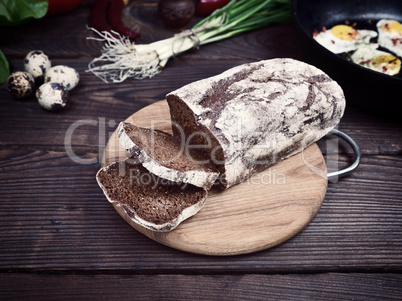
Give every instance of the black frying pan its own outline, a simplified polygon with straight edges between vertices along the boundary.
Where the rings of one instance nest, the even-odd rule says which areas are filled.
[[[365,68],[350,62],[340,56],[333,53],[316,42],[312,37],[314,29],[320,31],[323,26],[330,28],[335,25],[342,24],[348,21],[352,24],[356,22],[357,28],[376,29],[375,24],[381,19],[393,19],[402,23],[402,0],[309,0],[293,0],[293,15],[295,23],[300,32],[305,60],[321,69],[327,73],[342,86],[348,103],[357,105],[375,112],[393,116],[402,117],[402,77],[385,75]]]

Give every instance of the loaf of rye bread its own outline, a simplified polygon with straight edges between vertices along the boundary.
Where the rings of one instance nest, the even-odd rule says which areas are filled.
[[[218,75],[191,83],[166,95],[174,131],[177,136],[184,134],[187,144],[208,146],[204,151],[204,157],[210,160],[221,173],[219,180],[222,187],[226,189],[245,180],[257,172],[301,151],[325,135],[339,123],[345,109],[345,98],[341,87],[323,72],[315,67],[293,59],[273,59],[237,66]]]
[[[212,181],[219,175],[217,182],[226,189],[245,180],[255,173],[301,151],[326,134],[340,122],[345,106],[345,98],[339,85],[317,68],[292,59],[273,59],[234,67],[219,75],[192,83],[168,94],[167,99],[170,111],[174,136],[122,122],[118,130],[119,140],[136,162],[126,161],[114,163],[101,169],[97,175],[97,180],[108,199],[124,212],[125,216],[144,227],[156,231],[171,231],[183,220],[197,213],[203,205]],[[181,154],[173,160],[170,159],[183,146],[196,149],[197,155],[188,157]],[[195,182],[187,179],[199,177],[204,180]],[[192,173],[192,177],[184,176],[188,172]],[[202,187],[193,186],[190,182]]]
[[[128,151],[130,155],[138,158],[138,159],[147,170],[160,177],[178,183],[186,183],[209,190],[219,175],[213,164],[208,160],[204,160],[196,149],[191,149],[178,137],[153,129],[140,127],[128,122],[121,122],[117,129],[120,144]]]
[[[144,227],[154,231],[164,232],[172,230],[184,220],[194,215],[201,209],[205,202],[207,195],[207,190],[188,184],[180,184],[163,179],[151,173],[134,159],[116,162],[100,169],[96,176],[98,183],[109,202],[113,203],[117,210],[124,213],[125,217]]]

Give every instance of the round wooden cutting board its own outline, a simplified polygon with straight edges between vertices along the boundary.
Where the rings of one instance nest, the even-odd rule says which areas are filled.
[[[317,213],[323,202],[327,187],[327,172],[325,162],[321,152],[317,145],[313,144],[302,152],[289,158],[254,176],[245,182],[223,191],[216,189],[210,191],[204,207],[194,216],[186,220],[175,229],[169,232],[155,232],[147,229],[133,222],[117,205],[113,206],[126,221],[137,230],[152,239],[162,244],[181,250],[198,254],[215,255],[234,255],[250,253],[266,249],[277,245],[291,238],[305,228]],[[140,126],[151,127],[171,133],[169,109],[166,100],[151,105],[135,113],[126,120]],[[104,152],[102,166],[125,159],[126,152],[119,143],[116,131],[111,137]]]

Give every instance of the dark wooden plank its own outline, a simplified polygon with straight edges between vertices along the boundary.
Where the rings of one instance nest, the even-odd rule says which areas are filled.
[[[0,43],[0,47],[8,58],[23,58],[29,50],[41,49],[47,53],[51,57],[75,58],[84,57],[88,57],[91,49],[86,42],[86,38],[89,32],[86,28],[89,20],[89,14],[92,1],[84,1],[80,7],[70,13],[48,16],[37,20],[33,20],[26,24],[21,26],[4,28],[0,27],[0,33],[2,37]]]
[[[402,155],[402,119],[392,119],[386,116],[381,116],[377,115],[373,112],[368,112],[356,107],[348,106],[339,126],[339,129],[345,132],[355,139],[360,146],[364,155]]]
[[[81,82],[70,94],[69,104],[65,110],[55,113],[46,111],[39,106],[34,98],[23,100],[13,99],[5,89],[0,89],[0,97],[2,101],[2,110],[0,110],[0,121],[2,128],[0,139],[2,147],[21,147],[28,144],[32,145],[52,147],[64,147],[66,133],[74,128],[72,139],[72,144],[82,147],[89,146],[96,148],[102,147],[103,142],[116,127],[118,123],[145,106],[164,98],[167,93],[187,83],[215,74],[240,63],[238,60],[232,60],[216,61],[213,68],[199,60],[189,61],[174,60],[157,78],[140,81],[129,81],[119,84],[105,84],[92,74],[85,72],[87,65],[81,61],[59,59],[55,63],[71,65],[81,73]],[[402,123],[368,113],[356,108],[348,107],[340,124],[339,128],[352,136],[361,146],[363,154],[400,155],[402,148]],[[25,135],[28,130],[31,132],[29,136]],[[182,77],[176,75],[181,73]]]
[[[106,84],[91,74],[85,72],[88,64],[78,63],[71,60],[60,60],[56,62],[76,67],[81,76],[80,84],[70,93],[68,106],[60,112],[48,112],[41,108],[33,97],[23,100],[14,100],[4,88],[0,90],[0,97],[2,101],[2,109],[0,113],[0,121],[3,127],[0,136],[1,145],[53,145],[63,146],[66,132],[77,123],[106,122],[106,132],[114,131],[118,123],[143,107],[164,98],[167,93],[183,85],[184,79],[176,76],[183,67],[192,72],[181,72],[189,82],[201,78],[203,74],[212,75],[210,67],[198,61],[188,64],[181,62],[177,65],[167,68],[165,72],[157,76],[158,80],[148,79],[141,81],[130,81],[120,84]],[[101,130],[98,126],[83,125],[74,130],[73,144],[83,146],[92,145],[99,146],[99,134]],[[215,63],[215,68],[226,69],[227,62]],[[28,136],[24,134],[29,130],[32,134]],[[232,61],[233,65],[237,63]]]
[[[252,274],[238,275],[165,275],[64,275],[0,274],[0,298],[7,300],[97,300],[103,299],[108,300],[263,300],[359,300],[363,301],[378,300],[400,300],[402,275],[398,274],[330,274],[304,275],[256,275]]]
[[[82,5],[72,13],[36,20],[20,28],[0,28],[0,47],[9,59],[13,70],[22,70],[22,59],[32,49],[42,49],[51,57],[53,64],[65,64],[76,68],[81,74],[81,84],[72,91],[68,108],[55,114],[42,110],[34,99],[15,100],[0,86],[1,109],[0,114],[0,272],[0,299],[77,300],[117,299],[122,300],[187,300],[191,299],[262,300],[272,299],[297,300],[399,300],[401,295],[402,250],[402,123],[398,120],[392,120],[348,106],[339,128],[352,136],[362,148],[363,159],[359,169],[349,176],[329,185],[323,206],[310,225],[294,238],[272,249],[237,257],[210,257],[181,252],[161,245],[138,233],[122,220],[103,195],[95,180],[102,149],[117,123],[141,108],[164,98],[165,94],[187,83],[216,74],[241,63],[276,57],[289,57],[303,59],[299,44],[295,41],[296,31],[290,23],[276,25],[189,51],[170,60],[164,71],[153,79],[138,81],[131,80],[120,84],[105,84],[90,73],[85,72],[91,59],[99,55],[103,43],[86,39],[95,35],[86,28],[92,0],[84,0]],[[157,0],[135,0],[123,12],[123,22],[144,34],[138,43],[149,43],[174,35],[163,27],[156,14]],[[329,163],[338,168],[351,163],[350,149],[342,141],[335,147],[341,154],[330,155],[333,149],[324,138],[319,144]],[[71,139],[65,136],[73,129]],[[66,145],[71,142],[73,153]]]
[[[42,49],[52,58],[61,58],[88,59],[100,54],[103,43],[86,38],[99,36],[87,28],[92,1],[84,1],[80,7],[70,13],[52,16],[47,16],[43,19],[35,20],[24,26],[9,28],[0,28],[0,34],[2,38],[0,42],[0,48],[10,59],[17,58],[22,58],[32,49]],[[245,59],[255,60],[267,57],[301,56],[298,45],[294,42],[295,28],[287,23],[275,25],[212,44],[202,47],[200,51],[190,51],[191,58],[204,59]],[[150,1],[133,1],[130,6],[126,7],[123,13],[123,20],[126,25],[142,33],[141,38],[135,40],[135,44],[148,44],[160,40],[172,37],[176,32],[169,31],[163,25],[157,14],[157,0]],[[190,25],[194,25],[201,18],[195,18]]]
[[[89,61],[94,57],[99,55],[102,43],[86,39],[89,33],[86,24],[92,1],[85,1],[79,8],[68,14],[53,16],[31,22],[28,26],[4,29],[0,29],[1,36],[0,47],[9,58],[14,70],[21,70],[23,57],[32,49],[40,48],[48,53],[54,64],[65,64],[76,68],[82,77],[78,87],[71,92],[69,106],[60,113],[49,113],[40,108],[33,97],[27,100],[15,100],[5,91],[4,86],[0,86],[0,96],[2,103],[0,118],[3,130],[0,134],[0,140],[3,147],[13,148],[29,144],[40,147],[57,148],[63,147],[66,131],[77,122],[101,123],[104,119],[107,125],[105,132],[111,132],[117,123],[144,106],[164,98],[167,93],[187,83],[219,73],[229,68],[242,63],[274,57],[287,57],[302,58],[298,45],[295,41],[295,29],[287,23],[273,26],[258,30],[223,41],[203,46],[198,51],[194,50],[172,59],[161,74],[154,78],[141,81],[129,80],[120,84],[105,84],[93,75],[86,72]],[[400,154],[402,139],[401,122],[392,121],[349,107],[339,127],[353,136],[361,146],[364,154]],[[149,43],[169,36],[173,33],[163,28],[155,13],[157,1],[134,1],[132,5],[125,10],[124,19],[127,23],[133,22],[143,29],[143,38],[138,43]],[[82,147],[91,146],[93,150],[103,146],[99,126],[83,125],[74,130],[73,144]],[[29,128],[35,130],[30,136],[24,135]],[[54,39],[55,35],[63,38]]]
[[[358,170],[350,176],[330,185],[322,208],[309,226],[292,239],[272,249],[248,255],[232,257],[217,257],[199,256],[178,251],[158,244],[138,233],[122,220],[105,198],[95,180],[95,174],[99,167],[98,153],[77,153],[80,159],[87,160],[86,164],[78,164],[64,152],[20,150],[1,150],[0,155],[0,189],[1,193],[0,212],[0,270],[104,270],[136,270],[140,271],[175,270],[184,272],[207,271],[246,271],[277,273],[332,271],[402,271],[402,189],[400,182],[402,175],[402,158],[386,156],[365,156]]]
[[[92,74],[86,72],[88,64],[92,58],[99,55],[103,43],[85,39],[89,32],[85,26],[85,15],[89,13],[90,2],[86,1],[81,7],[69,14],[48,17],[32,22],[28,28],[0,29],[4,37],[0,43],[0,47],[9,58],[13,70],[23,70],[23,58],[31,49],[42,48],[51,58],[53,65],[64,64],[76,68],[81,77],[80,84],[70,93],[69,104],[63,112],[49,113],[39,107],[34,97],[24,100],[15,100],[5,91],[4,86],[0,87],[0,97],[3,101],[0,117],[4,129],[0,135],[1,144],[13,147],[29,144],[39,146],[62,146],[67,130],[75,124],[82,121],[100,122],[106,119],[107,125],[116,124],[142,107],[164,98],[167,93],[185,84],[205,77],[214,75],[236,65],[264,58],[290,55],[297,47],[291,43],[291,38],[284,40],[283,46],[273,47],[281,37],[288,37],[294,35],[294,29],[287,25],[279,25],[258,31],[214,44],[207,45],[198,51],[194,50],[172,59],[163,72],[154,78],[141,81],[129,80],[120,84],[106,84]],[[95,126],[80,126],[74,133],[74,144],[81,146],[101,146],[98,137],[99,129]],[[156,33],[168,36],[173,33],[154,26],[158,21],[153,19],[147,28],[145,21],[144,42],[151,42],[163,37],[152,35]],[[70,33],[55,42],[54,37],[57,31]],[[27,137],[24,133],[31,128],[34,123],[35,132]],[[45,35],[42,34],[47,27],[53,29]],[[107,132],[116,128],[107,126]],[[248,45],[245,52],[244,44]],[[155,2],[151,8],[155,9]],[[205,64],[206,60],[212,63]],[[79,22],[73,22],[76,18]],[[40,42],[40,48],[36,43]]]

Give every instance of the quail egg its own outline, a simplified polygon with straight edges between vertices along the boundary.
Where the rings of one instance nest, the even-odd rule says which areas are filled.
[[[43,81],[44,77],[45,74],[48,69],[51,68],[51,62],[48,57],[43,51],[39,50],[33,50],[27,54],[24,60],[24,70],[32,75],[36,81]]]
[[[19,71],[11,74],[8,78],[6,82],[6,87],[9,92],[16,98],[23,98],[28,96],[34,91],[35,87],[35,82],[33,76],[27,72]]]
[[[380,46],[392,52],[398,56],[402,58],[402,24],[397,21],[393,20],[380,20],[377,24],[377,28],[379,33],[378,42]]]
[[[80,78],[78,72],[73,68],[63,65],[56,65],[58,66],[51,67],[46,73],[45,78],[45,82],[51,82],[60,83],[63,87],[69,91],[76,87],[78,83]]]
[[[59,83],[49,82],[45,83],[38,88],[36,92],[36,96],[40,105],[45,109],[51,111],[57,111],[63,109],[67,105],[68,91]]]
[[[371,39],[377,37],[377,32],[370,30],[358,30],[348,25],[337,25],[328,30],[324,29],[320,32],[315,32],[312,37],[319,43],[326,48],[336,54],[356,50],[360,44],[369,44]]]

